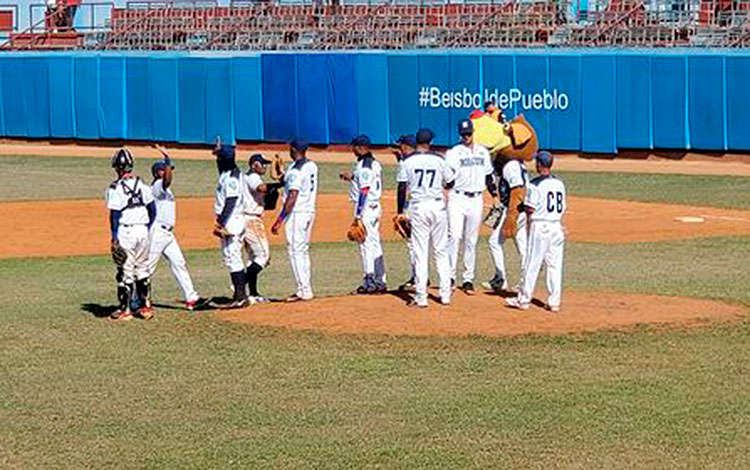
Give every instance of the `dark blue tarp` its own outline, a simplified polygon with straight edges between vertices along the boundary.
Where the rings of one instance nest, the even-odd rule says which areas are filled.
[[[421,92],[418,83],[418,57],[413,55],[395,56],[388,56],[388,91],[390,127],[390,143],[394,141],[404,134],[414,134],[420,126],[420,101],[429,104],[429,102],[422,100],[419,96]]]
[[[206,112],[204,59],[188,57],[190,58],[181,58],[178,62],[178,99],[179,121],[179,137],[182,142],[193,143],[204,143],[206,139]]]
[[[734,150],[750,150],[750,112],[750,86],[748,86],[748,77],[750,77],[750,57],[726,57],[726,107],[727,115],[726,124],[728,147]]]
[[[563,150],[580,150],[581,142],[580,86],[580,58],[576,56],[560,56],[551,56],[549,64],[549,86],[554,96],[554,107],[550,115],[550,122],[549,129],[550,141],[549,148]]]
[[[205,142],[214,142],[216,138],[220,137],[222,142],[235,142],[232,86],[231,59],[227,58],[220,59],[204,59],[206,65],[205,70],[205,105],[206,119],[205,123],[206,129]]]
[[[615,93],[615,57],[606,55],[602,56],[591,55],[582,57],[581,106],[582,110],[581,115],[582,150],[586,152],[599,153],[615,153],[617,146],[616,142],[615,111],[616,100]]]
[[[522,95],[520,113],[524,114],[525,118],[532,123],[537,132],[540,148],[549,148],[550,144],[549,127],[549,112],[544,107],[551,107],[553,96],[548,90],[548,82],[547,56],[541,55],[531,55],[527,56],[517,55],[515,60],[516,66],[516,84]]]
[[[724,95],[724,63],[723,58],[714,56],[708,57],[695,56],[688,58],[688,102],[690,146],[692,149],[709,150],[725,150]]]
[[[262,140],[263,136],[262,90],[260,58],[256,57],[235,57],[232,62],[232,81],[234,105],[234,122],[236,138],[240,140]]]
[[[450,86],[449,65],[448,57],[444,55],[422,55],[418,59],[419,94],[410,94],[403,97],[408,102],[419,102],[420,120],[412,126],[425,127],[431,129],[435,135],[434,144],[439,145],[449,145],[457,142],[455,127],[450,125],[449,109],[456,104],[456,98]],[[423,103],[422,94],[425,89],[429,90],[429,98],[426,107]]]
[[[674,57],[654,56],[652,60],[652,104],[653,140],[655,148],[674,149],[686,149],[688,144],[686,140],[686,82],[685,77],[686,73],[685,58],[678,56]]]
[[[6,135],[13,137],[26,137],[28,132],[27,124],[28,102],[26,96],[26,88],[28,81],[24,57],[11,57],[4,59],[2,66],[2,79],[3,113]]]
[[[455,55],[449,57],[450,83],[450,89],[455,92],[461,92],[461,107],[451,107],[449,113],[449,129],[452,141],[458,141],[457,126],[461,120],[468,118],[472,110],[481,106],[483,99],[480,82],[481,78],[480,57],[476,55]],[[478,93],[480,99],[476,99]]]
[[[27,104],[27,133],[28,137],[37,138],[46,138],[50,136],[50,115],[48,65],[48,61],[42,57],[28,57],[26,60],[26,76],[27,82],[25,88]]]
[[[152,110],[151,102],[150,79],[156,76],[149,74],[149,59],[145,57],[127,57],[126,62],[126,107],[127,135],[129,139],[138,140],[150,140],[154,138],[152,131],[152,120],[151,116]]]
[[[328,90],[328,84],[325,69],[328,55],[320,54],[302,54],[297,57],[297,130],[298,136],[303,137],[311,142],[326,144],[329,142],[328,119],[328,105],[329,101]]]
[[[617,144],[619,148],[648,149],[652,147],[651,128],[650,57],[641,55],[617,56]]]
[[[326,68],[326,78],[328,102],[328,114],[329,142],[334,143],[349,143],[353,137],[359,133],[358,119],[357,86],[355,71],[356,56],[349,54],[332,54],[327,57]]]
[[[172,58],[150,58],[148,65],[148,71],[150,100],[144,102],[144,107],[150,110],[151,122],[151,130],[153,139],[163,141],[183,141],[180,135],[178,97],[179,86],[178,71],[178,59]]]
[[[76,126],[76,137],[80,139],[97,139],[100,137],[99,130],[99,57],[95,56],[77,56],[74,60],[74,103]]]
[[[50,136],[57,138],[70,138],[75,136],[75,113],[74,109],[73,60],[71,56],[53,56],[46,59],[48,63],[49,114],[50,128]]]
[[[99,101],[100,107],[99,111],[100,137],[114,139],[121,138],[126,135],[125,128],[126,123],[125,106],[126,95],[125,62],[123,57],[102,57],[100,61],[99,86]]]
[[[264,139],[268,141],[277,141],[284,142],[289,140],[297,135],[297,118],[298,114],[297,99],[297,75],[296,56],[292,54],[282,54],[276,55],[271,54],[262,56],[263,117]]]

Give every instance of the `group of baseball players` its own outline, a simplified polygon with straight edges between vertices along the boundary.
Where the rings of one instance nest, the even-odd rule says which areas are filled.
[[[460,287],[467,295],[475,294],[476,245],[483,221],[493,228],[489,243],[496,274],[483,286],[501,294],[509,289],[503,250],[504,240],[513,239],[522,264],[517,296],[505,299],[508,307],[528,309],[541,265],[547,265],[548,310],[560,311],[564,237],[561,222],[566,206],[565,185],[550,173],[554,157],[543,150],[535,155],[538,177],[530,181],[523,160],[492,157],[486,147],[474,142],[472,119],[458,122],[459,144],[449,149],[444,156],[432,149],[433,132],[422,128],[414,135],[403,135],[397,142],[397,212],[393,225],[407,240],[412,275],[398,290],[416,292],[407,305],[417,308],[428,307],[429,251],[431,245],[438,276],[439,302],[448,306],[457,286],[458,259],[463,241],[463,268]],[[309,243],[315,217],[319,167],[307,157],[308,143],[300,138],[289,142],[290,165],[285,171],[279,158],[271,162],[260,153],[250,156],[246,173],[235,164],[235,146],[218,142],[214,150],[219,175],[214,202],[215,223],[213,232],[220,240],[222,258],[231,275],[233,298],[225,303],[208,302],[197,294],[175,235],[175,198],[170,188],[174,175],[174,164],[166,151],[158,146],[164,158],[152,164],[153,182],[149,185],[133,173],[134,158],[128,149],[119,149],[111,161],[118,177],[107,189],[106,200],[110,215],[112,253],[117,269],[119,307],[110,317],[121,322],[137,316],[146,319],[153,317],[149,280],[163,254],[184,294],[186,308],[192,310],[205,303],[214,308],[240,308],[270,301],[258,292],[258,277],[271,258],[262,216],[265,210],[274,209],[281,189],[284,195],[281,209],[270,230],[276,235],[284,225],[288,255],[297,290],[283,301],[288,302],[313,300]],[[349,198],[353,206],[355,225],[361,228],[361,237],[357,237],[363,270],[362,282],[354,294],[385,294],[388,285],[380,236],[382,182],[382,166],[370,151],[371,141],[366,135],[358,135],[351,143],[356,162],[352,170],[338,175],[350,184]],[[495,202],[488,216],[484,215],[485,189]],[[272,165],[272,181],[262,179]]]

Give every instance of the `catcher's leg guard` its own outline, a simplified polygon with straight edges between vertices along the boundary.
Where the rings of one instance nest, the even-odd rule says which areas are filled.
[[[134,283],[127,283],[126,287],[128,299],[127,304],[127,310],[131,312],[136,312],[140,308],[140,304],[135,285]]]
[[[234,301],[243,301],[247,299],[246,273],[243,269],[239,271],[231,272],[230,275],[234,288]]]
[[[144,278],[146,279],[137,280],[135,284],[136,292],[140,306],[140,307],[151,308],[150,295],[150,278]]]
[[[116,275],[117,287],[117,295],[119,306],[119,310],[124,311],[128,309],[129,298],[129,294],[127,286],[124,282],[123,277],[123,271],[121,267],[118,267]]]
[[[259,296],[258,289],[258,274],[262,271],[263,267],[257,263],[253,262],[251,265],[246,268],[246,279],[249,291],[249,295],[254,297]]]

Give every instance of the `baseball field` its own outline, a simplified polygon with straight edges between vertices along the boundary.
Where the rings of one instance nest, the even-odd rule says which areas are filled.
[[[352,216],[344,184],[337,175],[352,164],[348,153],[316,150],[310,155],[320,166],[320,193],[311,251],[316,301],[290,305],[275,303],[227,312],[186,312],[177,301],[180,293],[164,261],[152,282],[156,314],[154,320],[112,324],[106,317],[117,306],[103,193],[113,176],[109,163],[112,148],[33,144],[0,144],[0,451],[0,468],[612,468],[747,468],[750,440],[750,159],[689,156],[681,160],[659,158],[598,160],[562,156],[552,171],[564,178],[569,194],[562,312],[553,315],[536,305],[524,313],[504,308],[501,297],[484,291],[470,298],[457,291],[452,306],[410,311],[398,295],[352,296],[362,277],[357,247],[344,237]],[[177,150],[174,187],[178,214],[176,231],[198,291],[203,296],[229,296],[229,279],[211,231],[216,168],[208,150]],[[272,237],[272,265],[261,274],[261,292],[281,299],[295,290],[282,237]],[[393,288],[408,278],[407,247],[385,223],[383,232],[388,282]],[[395,165],[389,152],[376,153],[384,165],[386,220],[394,213]],[[147,179],[156,151],[135,146],[136,171]],[[485,236],[478,247],[478,279],[490,278],[492,265]],[[517,266],[514,250],[507,246],[510,267]],[[543,282],[538,282],[539,299],[544,299]]]

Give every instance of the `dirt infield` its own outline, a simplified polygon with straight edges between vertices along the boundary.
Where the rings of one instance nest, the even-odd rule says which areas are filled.
[[[570,197],[566,224],[570,241],[597,242],[638,242],[676,240],[713,236],[750,234],[750,211],[744,211],[575,197]],[[101,254],[107,253],[109,236],[107,216],[102,200],[65,200],[57,201],[0,203],[0,220],[12,221],[0,227],[0,258],[12,258]],[[213,222],[213,201],[209,198],[185,198],[178,201],[177,235],[182,247],[189,249],[217,248],[217,240],[210,234]],[[345,194],[320,194],[318,198],[318,210],[312,238],[313,242],[335,242],[345,240],[345,233],[351,221],[351,209]],[[395,212],[394,192],[384,194],[384,222],[381,229],[384,239],[396,239],[390,220]],[[269,237],[272,243],[283,243],[283,235]],[[483,233],[488,234],[488,229],[484,226]]]
[[[403,299],[395,295],[369,296],[365,303],[356,297],[327,297],[304,303],[286,304],[274,303],[254,306],[241,310],[220,312],[220,317],[230,321],[302,330],[311,330],[337,334],[379,334],[399,336],[512,336],[530,334],[559,334],[630,328],[640,324],[696,325],[715,320],[731,320],[746,316],[748,312],[742,308],[719,302],[699,299],[660,296],[628,295],[610,293],[564,292],[563,309],[560,313],[550,313],[537,304],[523,312],[506,308],[499,296],[483,293],[470,297],[457,291],[448,307],[432,303],[428,309],[413,309],[406,307]]]
[[[588,157],[582,158],[575,154],[556,154],[557,161],[554,169],[561,171],[647,173],[662,173],[697,175],[727,175],[750,176],[750,156],[728,154],[719,156],[689,153],[661,156],[654,154],[635,154],[629,152],[614,158],[607,156],[600,158]],[[0,155],[13,155],[109,158],[116,147],[33,142],[29,143],[10,142],[0,143]],[[353,157],[344,147],[324,149],[311,149],[310,155],[315,161],[328,162],[351,163]],[[175,159],[200,160],[209,160],[213,158],[208,149],[196,149],[177,148],[168,150]],[[240,145],[240,153],[248,153],[254,151],[285,154],[284,145],[264,145]],[[129,145],[137,158],[159,159],[161,155],[153,148],[143,145]],[[395,160],[388,149],[379,149],[374,152],[382,164],[396,164]]]

